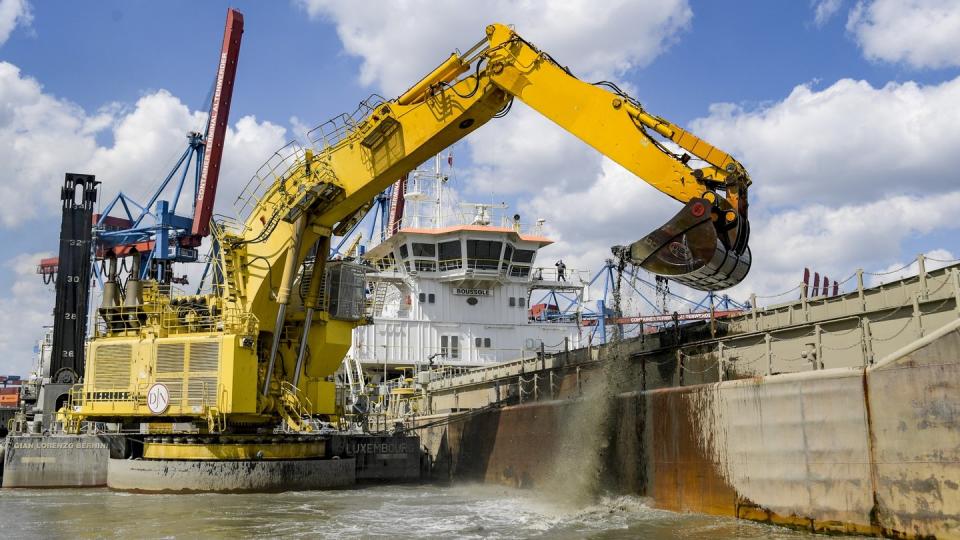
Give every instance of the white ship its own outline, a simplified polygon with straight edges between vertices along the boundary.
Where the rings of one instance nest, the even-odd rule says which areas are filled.
[[[367,275],[373,324],[354,329],[353,344],[346,362],[351,386],[359,382],[361,369],[368,381],[378,382],[408,368],[417,371],[447,366],[460,369],[484,366],[586,345],[578,316],[567,311],[563,315],[555,304],[540,303],[531,307],[530,300],[544,297],[542,291],[554,291],[579,301],[586,286],[579,271],[557,268],[555,260],[543,265],[538,259],[539,250],[553,242],[542,235],[542,219],[525,231],[518,216],[495,216],[507,209],[503,204],[457,204],[455,194],[445,185],[449,177],[442,169],[439,155],[430,170],[420,169],[395,185],[389,199],[389,216],[382,240],[362,256],[375,269]]]

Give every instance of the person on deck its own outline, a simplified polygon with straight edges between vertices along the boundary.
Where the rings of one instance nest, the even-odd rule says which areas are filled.
[[[555,264],[557,271],[557,281],[566,281],[565,276],[566,265],[564,264],[562,260],[558,260]]]

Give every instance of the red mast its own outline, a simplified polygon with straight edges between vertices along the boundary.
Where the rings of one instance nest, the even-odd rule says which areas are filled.
[[[228,10],[218,72],[211,105],[205,145],[204,159],[196,199],[192,230],[193,235],[204,237],[209,234],[209,224],[213,211],[223,150],[223,142],[225,137],[243,30],[243,14],[232,8]]]

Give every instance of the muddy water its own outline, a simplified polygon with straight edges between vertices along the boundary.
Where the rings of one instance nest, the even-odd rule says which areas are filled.
[[[737,520],[699,515],[677,514],[649,508],[640,497],[602,498],[586,506],[563,505],[536,492],[485,485],[419,486],[390,486],[322,492],[304,492],[262,495],[139,495],[115,493],[104,489],[47,490],[0,490],[0,513],[3,538],[299,538],[476,538],[625,539],[629,538],[713,540],[731,538],[815,538],[808,534]]]
[[[549,475],[545,480],[544,493],[560,504],[582,506],[596,500],[605,493],[604,487],[611,485],[610,479],[604,477],[614,472],[607,470],[608,463],[609,441],[614,439],[617,396],[625,390],[625,381],[633,380],[630,374],[631,361],[623,345],[622,337],[615,325],[611,325],[610,339],[605,350],[597,377],[591,377],[581,388],[581,403],[572,412],[561,427],[560,441],[561,448],[554,453]],[[615,291],[619,290],[623,267],[622,262],[618,272]],[[615,292],[614,314],[620,312],[619,295]]]

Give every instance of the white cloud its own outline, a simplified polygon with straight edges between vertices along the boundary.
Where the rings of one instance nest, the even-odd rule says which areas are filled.
[[[847,29],[854,37],[868,59],[905,64],[914,68],[933,68],[954,67],[960,65],[960,4],[954,0],[874,0],[858,2],[848,16]]]
[[[881,269],[915,256],[906,247],[936,231],[960,228],[950,210],[960,203],[955,173],[960,161],[952,149],[960,144],[960,130],[954,126],[959,119],[950,104],[960,98],[960,79],[938,85],[892,84],[877,89],[864,82],[843,80],[819,92],[801,85],[782,101],[751,112],[731,105],[714,106],[709,116],[692,122],[692,131],[741,158],[754,178],[751,220],[754,266],[746,282],[729,292],[733,298],[745,299],[751,292],[766,294],[788,290],[799,283],[805,265],[840,281],[858,268]],[[664,204],[665,197],[606,160],[598,182],[586,176],[583,190],[571,183],[566,190],[548,187],[533,193],[525,211],[548,218],[548,231],[558,242],[543,252],[546,258],[562,258],[576,268],[598,268],[614,244],[634,241],[669,218],[678,206]]]
[[[948,209],[960,203],[955,171],[960,162],[951,149],[960,144],[960,129],[953,126],[959,119],[949,104],[960,98],[960,79],[931,87],[911,83],[893,84],[877,89],[864,82],[844,80],[818,92],[805,85],[796,88],[786,99],[752,112],[730,105],[715,105],[708,117],[693,122],[692,131],[742,159],[754,178],[751,244],[755,262],[748,280],[729,293],[743,300],[754,290],[760,294],[785,291],[799,283],[804,265],[839,279],[848,276],[859,267],[879,269],[912,256],[904,246],[910,241],[939,229],[958,228]],[[581,190],[572,182],[565,189],[547,188],[535,194],[525,210],[548,219],[548,232],[559,241],[544,252],[545,257],[566,259],[574,267],[597,268],[609,254],[609,246],[636,240],[671,217],[678,205],[664,204],[664,196],[604,159],[603,171],[595,185],[588,175]]]
[[[960,190],[947,193],[922,196],[898,196],[863,204],[853,202],[831,206],[820,204],[803,205],[786,211],[757,215],[751,222],[752,230],[751,246],[755,264],[745,282],[733,290],[734,297],[744,298],[751,292],[762,294],[778,293],[796,286],[801,280],[804,266],[830,276],[831,280],[840,281],[850,276],[860,267],[870,271],[895,266],[897,262],[912,258],[916,254],[906,252],[905,244],[910,240],[940,230],[954,230],[960,228],[952,210],[960,201]]]
[[[901,262],[916,255],[906,251],[905,244],[910,240],[936,231],[960,229],[952,211],[960,202],[960,190],[947,193],[924,196],[897,196],[865,204],[849,203],[836,205],[808,204],[777,212],[757,211],[751,218],[753,265],[751,272],[743,283],[725,293],[743,302],[753,292],[762,295],[784,292],[799,284],[804,266],[839,281],[850,276],[859,268],[875,272],[887,271],[905,265]],[[521,208],[527,222],[541,216],[547,219],[545,233],[557,242],[542,251],[538,264],[548,266],[561,257],[571,268],[595,271],[610,254],[610,246],[630,243],[639,239],[668,220],[680,207],[679,203],[666,203],[663,195],[612,161],[604,159],[602,173],[597,182],[582,189],[565,190],[549,188]],[[690,298],[702,298],[702,294],[671,283],[672,292]],[[955,258],[947,250],[930,250],[930,257],[947,260]],[[761,302],[787,301],[788,296]],[[928,268],[935,269],[934,260]]]
[[[918,258],[914,258],[910,261],[893,263],[884,268],[870,273],[866,281],[869,286],[877,285],[909,277],[916,276],[919,272],[919,263]],[[957,255],[946,249],[935,249],[924,253],[925,259],[924,268],[928,272],[943,268],[960,260]]]
[[[163,89],[143,96],[131,107],[111,103],[93,114],[72,103],[48,94],[36,80],[24,75],[12,64],[0,61],[0,175],[6,180],[0,184],[0,196],[6,203],[0,224],[9,228],[17,227],[32,219],[56,217],[60,201],[55,195],[65,172],[93,173],[102,183],[101,200],[106,201],[122,190],[141,202],[155,189],[186,147],[186,135],[189,130],[203,131],[205,113],[191,110],[177,98]],[[270,122],[259,122],[251,115],[235,121],[226,138],[217,208],[229,208],[233,198],[261,163],[285,141],[286,129]],[[112,145],[104,146],[97,145],[97,134],[112,134]]]
[[[27,0],[0,0],[0,45],[3,45],[8,39],[13,30],[18,26],[29,26],[33,20],[31,8]]]
[[[733,298],[745,299],[749,292],[783,291],[799,282],[804,266],[816,267],[840,279],[860,267],[879,268],[909,257],[905,246],[937,229],[956,227],[944,210],[959,203],[954,171],[960,169],[960,157],[952,150],[960,144],[960,116],[953,104],[960,100],[960,78],[940,84],[893,83],[877,88],[863,81],[843,80],[821,90],[802,84],[783,100],[750,110],[731,104],[716,104],[706,117],[691,123],[692,131],[742,159],[754,179],[752,221],[754,269],[746,282],[730,292]],[[590,6],[601,12],[592,17],[578,17],[542,9],[529,4],[509,5],[495,2],[480,15],[444,4],[429,6],[414,0],[394,9],[391,18],[376,18],[324,0],[299,0],[310,14],[333,21],[347,53],[362,58],[360,81],[395,96],[435,66],[454,46],[469,47],[482,26],[492,20],[515,24],[518,31],[581,75],[585,71],[615,77],[653,60],[689,22],[690,12],[686,3],[660,4]],[[542,252],[539,263],[548,265],[562,257],[570,268],[597,269],[610,254],[609,246],[634,242],[669,219],[680,206],[525,107],[517,104],[509,117],[491,122],[468,139],[473,166],[460,172],[469,194],[515,194],[524,223],[547,218],[547,234],[557,242]],[[842,9],[842,0],[811,2],[821,24]],[[703,295],[674,286],[674,291],[695,298]],[[623,43],[636,45],[623,51]]]
[[[43,337],[43,326],[52,325],[53,295],[53,285],[43,285],[41,277],[35,274],[36,266],[40,258],[52,256],[50,252],[25,253],[14,256],[3,265],[4,270],[11,273],[13,278],[9,287],[0,297],[0,368],[0,374],[15,374],[26,375],[34,368],[35,358],[32,352],[34,343]]]
[[[465,50],[484,37],[485,25],[495,22],[514,25],[518,32],[582,76],[610,77],[649,63],[668,46],[689,24],[693,14],[686,0],[613,0],[605,2],[572,1],[561,2],[495,0],[476,7],[450,1],[411,0],[392,5],[377,16],[350,3],[330,0],[296,0],[311,17],[321,17],[333,21],[346,52],[362,59],[360,82],[366,85],[375,85],[389,95],[399,94],[440,63],[455,47]]]
[[[0,62],[0,178],[0,197],[5,203],[4,211],[0,216],[0,224],[9,227],[17,225],[46,209],[49,216],[60,205],[55,189],[62,180],[64,172],[85,172],[79,168],[96,150],[94,134],[102,124],[102,118],[96,116],[92,118],[76,105],[43,93],[41,86],[32,78],[21,76],[19,68],[9,63]],[[48,201],[37,200],[36,193],[51,194]]]
[[[681,208],[681,204],[673,201],[611,160],[603,158],[599,174],[585,179],[582,186],[559,187],[547,186],[536,196],[520,208],[523,221],[533,221],[539,218],[546,219],[545,234],[557,242],[541,252],[540,265],[550,266],[556,258],[562,258],[571,269],[596,270],[604,260],[611,257],[611,246],[629,244],[638,240],[667,221]]]
[[[576,188],[596,180],[600,171],[601,157],[599,153],[568,132],[560,128],[535,111],[523,104],[515,102],[509,115],[502,119],[495,119],[471,135],[467,140],[474,165],[466,174],[468,193],[485,194],[492,193],[498,195],[532,192],[545,188],[569,187]]]
[[[842,6],[843,0],[813,0],[815,22],[817,26],[822,26],[828,22],[839,10]]]
[[[8,230],[29,228],[46,232],[49,246],[54,249],[60,204],[58,193],[65,172],[93,173],[102,182],[100,199],[103,205],[121,189],[141,203],[157,186],[185,148],[187,130],[203,130],[204,114],[190,109],[164,89],[145,95],[133,105],[110,104],[92,114],[70,102],[48,94],[37,81],[24,75],[12,64],[0,61],[0,179],[0,197],[5,203],[0,225]],[[41,278],[33,273],[41,254],[21,254],[4,268],[13,284],[6,293],[0,292],[0,357],[11,365],[0,364],[0,373],[11,370],[23,373],[32,366],[31,350],[33,342],[42,336],[42,326],[49,323],[54,299],[51,286],[43,286]],[[216,208],[229,213],[235,196],[263,161],[286,140],[286,128],[246,115],[228,128]],[[98,146],[97,135],[112,135],[112,145]],[[182,201],[177,213],[188,213],[189,203]],[[42,234],[35,233],[39,242],[44,242]]]
[[[960,144],[960,111],[954,105],[960,101],[960,81],[960,77],[937,85],[923,85],[912,82],[890,83],[877,89],[867,82],[843,79],[820,91],[808,85],[797,86],[784,100],[751,111],[729,103],[713,105],[708,116],[691,123],[694,132],[736,156],[746,165],[754,182],[753,201],[767,205],[794,205],[800,202],[840,203],[863,200],[871,201],[895,194],[940,192],[955,188],[960,167],[960,154],[954,151]]]

